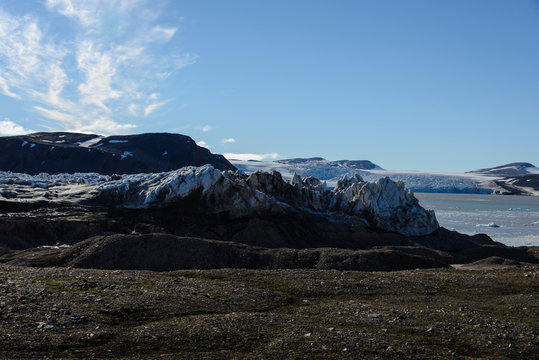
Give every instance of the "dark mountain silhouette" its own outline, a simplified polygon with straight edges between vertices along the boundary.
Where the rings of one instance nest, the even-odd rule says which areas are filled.
[[[221,170],[235,170],[234,166],[221,155],[212,154],[208,149],[198,146],[193,139],[185,135],[165,133],[151,133],[103,137],[99,135],[63,132],[52,132],[6,137],[0,138],[0,171],[8,171],[32,174],[47,173],[51,174],[83,172],[94,172],[104,174],[126,174],[171,171],[185,166],[199,166],[210,164]]]

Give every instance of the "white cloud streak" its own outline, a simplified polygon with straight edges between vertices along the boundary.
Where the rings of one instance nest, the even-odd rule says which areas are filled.
[[[35,110],[44,117],[61,123],[65,126],[71,126],[69,125],[77,123],[77,119],[70,114],[66,113],[53,109],[49,109],[39,106],[34,106]]]
[[[160,23],[161,15],[165,12],[149,0],[45,0],[45,7],[49,12],[36,12],[39,16],[28,13],[22,16],[13,15],[0,9],[0,94],[27,102],[30,106],[50,128],[78,131],[95,131],[103,134],[128,131],[136,127],[132,120],[149,117],[173,99],[158,101],[159,94],[155,91],[160,81],[165,81],[174,71],[195,61],[197,56],[179,52],[174,43],[178,27]],[[55,17],[63,17],[69,19],[67,23],[73,31],[65,34],[60,38],[48,32],[48,22],[58,21]],[[166,46],[170,56],[162,57],[155,52],[154,45]],[[36,7],[41,5],[36,0]]]
[[[226,153],[225,152],[224,157],[230,160],[232,159],[245,161],[250,160],[256,160],[260,161],[265,160],[275,159],[279,157],[279,154],[277,153],[256,154],[250,153]]]
[[[20,99],[20,96],[10,91],[9,86],[8,86],[6,81],[4,78],[0,77],[0,89],[4,95],[8,96],[13,98]]]
[[[149,105],[144,108],[144,116],[146,117],[158,109],[162,107],[168,103],[168,101],[161,101],[163,102],[159,102],[153,103]]]
[[[223,144],[234,143],[235,143],[235,139],[233,138],[225,138],[227,139],[223,139],[222,142]]]

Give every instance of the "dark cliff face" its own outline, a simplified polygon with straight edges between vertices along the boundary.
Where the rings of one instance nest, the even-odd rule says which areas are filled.
[[[0,138],[0,171],[8,171],[32,174],[47,173],[51,174],[83,172],[95,172],[103,174],[126,174],[171,171],[186,166],[201,166],[209,163],[220,170],[235,170],[234,166],[221,155],[212,154],[208,149],[197,146],[193,139],[185,135],[164,133],[152,133],[104,137],[92,134],[56,132],[52,133],[38,133],[27,135]]]

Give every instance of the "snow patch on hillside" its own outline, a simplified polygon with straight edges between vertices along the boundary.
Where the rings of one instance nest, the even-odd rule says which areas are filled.
[[[132,152],[126,151],[124,151],[120,156],[121,160],[122,160],[128,157],[132,157],[134,156]]]
[[[103,138],[102,136],[98,136],[96,137],[83,142],[77,144],[81,147],[83,147],[87,148],[92,146],[96,144],[102,140]]]

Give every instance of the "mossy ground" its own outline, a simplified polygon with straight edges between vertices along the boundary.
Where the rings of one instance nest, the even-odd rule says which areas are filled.
[[[110,271],[55,268],[33,268],[0,266],[0,358],[46,358],[203,359],[297,359],[418,358],[429,359],[466,358],[494,359],[513,358],[534,358],[539,350],[539,271],[535,268],[517,268],[498,270],[419,270],[384,273],[302,270],[255,271],[229,269],[185,272]]]

